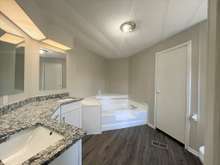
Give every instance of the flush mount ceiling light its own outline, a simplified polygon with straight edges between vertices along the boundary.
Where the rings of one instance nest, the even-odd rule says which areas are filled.
[[[65,51],[72,49],[71,48],[66,46],[62,44],[57,42],[50,39],[45,39],[47,40],[43,40],[42,42],[48,45],[61,49]]]
[[[14,35],[13,35],[9,33],[7,33],[3,34],[0,38],[0,41],[2,41],[13,44],[17,45],[18,44],[24,41],[24,38]]]
[[[123,22],[125,23],[121,24],[120,29],[122,32],[126,32],[125,33],[134,31],[136,27],[136,23],[132,21],[126,21],[128,22]]]
[[[0,11],[15,24],[27,34],[32,38],[36,40],[41,40],[46,38],[42,32],[40,30],[33,22],[30,18],[24,11],[16,2],[15,0],[0,0]]]

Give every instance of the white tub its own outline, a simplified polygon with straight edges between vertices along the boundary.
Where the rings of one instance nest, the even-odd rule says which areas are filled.
[[[148,108],[147,104],[143,104],[130,100],[129,100],[127,95],[105,95],[103,96],[96,96],[96,99],[98,99],[101,105],[101,125],[102,131],[104,131],[118,129],[136,126],[143,125],[147,124],[148,114]]]

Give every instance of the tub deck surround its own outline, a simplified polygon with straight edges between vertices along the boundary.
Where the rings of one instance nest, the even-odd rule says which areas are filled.
[[[101,127],[102,132],[106,131],[131,127],[142,125],[146,125],[148,122],[148,107],[147,103],[139,103],[129,99],[128,95],[121,95],[113,94],[115,95],[108,94],[106,95],[102,95],[94,97],[100,102],[102,110],[101,111],[101,119],[102,117],[101,125],[102,129]]]
[[[78,140],[82,138],[85,134],[81,129],[70,125],[65,123],[60,123],[57,121],[50,118],[59,106],[73,102],[79,101],[82,99],[78,99],[62,103],[56,102],[62,98],[67,97],[66,93],[65,95],[56,95],[48,97],[43,96],[42,98],[38,97],[38,99],[34,98],[29,99],[29,101],[25,100],[23,101],[27,103],[20,102],[23,106],[18,103],[14,103],[13,106],[14,107],[18,106],[18,108],[11,108],[7,113],[4,106],[0,110],[4,109],[3,115],[0,115],[0,143],[1,143],[7,140],[7,137],[20,131],[26,129],[40,125],[49,128],[49,129],[58,133],[64,136],[64,139],[58,141],[55,146],[51,146],[24,162],[23,165],[47,164],[53,160],[71,146]],[[0,165],[3,163],[0,159]]]
[[[69,97],[69,93],[62,93],[60,94],[55,94],[43,96],[40,96],[32,97],[19,101],[3,106],[0,106],[0,116],[14,110],[23,106],[27,104],[35,102],[44,101],[51,99],[60,99],[67,98]]]

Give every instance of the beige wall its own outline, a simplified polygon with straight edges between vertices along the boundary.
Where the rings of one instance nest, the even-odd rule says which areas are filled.
[[[18,48],[17,47],[16,52],[15,68],[15,89],[21,91],[25,90],[24,89],[24,48],[22,47]]]
[[[7,93],[14,94],[15,90],[15,62],[16,54],[15,56],[16,49],[14,45],[11,45],[7,43],[1,42],[0,47],[1,54],[0,61],[0,74],[1,80],[0,91],[0,95],[5,94],[9,94]]]
[[[216,45],[217,43],[216,61],[216,66],[215,79],[216,77],[215,84],[216,93],[215,98],[215,110],[214,117],[215,115],[214,123],[215,127],[214,128],[215,132],[214,137],[214,143],[216,143],[214,153],[215,154],[214,159],[215,165],[220,164],[220,155],[219,157],[220,149],[220,100],[219,102],[220,98],[220,44],[219,46],[220,40],[220,31],[219,33],[220,25],[220,3],[218,0],[218,6],[217,29],[217,40]]]
[[[219,31],[220,25],[220,4],[219,0],[209,0],[209,45],[208,55],[209,53],[208,60],[208,73],[207,84],[208,82],[207,89],[207,98],[208,104],[207,102],[206,125],[206,130],[205,128],[206,135],[206,139],[205,144],[206,148],[205,159],[205,165],[219,165],[220,163],[220,155],[219,157],[220,149],[220,95],[220,60],[220,48],[219,44],[220,40],[220,35]]]
[[[190,141],[190,146],[194,149],[198,150],[200,145],[204,144],[204,121],[205,111],[204,107],[205,101],[206,74],[207,40],[207,22],[203,22],[199,24],[164,41],[163,41],[158,44],[135,55],[130,57],[130,64],[129,87],[129,96],[135,100],[147,102],[149,105],[150,110],[149,115],[149,122],[154,125],[154,87],[155,65],[155,53],[159,51],[167,49],[190,40],[192,41],[192,108],[192,113],[199,113],[200,117],[199,123],[192,122],[191,126]],[[199,92],[203,95],[200,99],[199,95]],[[199,105],[199,100],[203,101]]]
[[[215,165],[220,164],[220,155],[219,157],[220,149],[220,100],[219,102],[220,98],[220,44],[219,46],[220,40],[220,31],[219,33],[220,25],[220,3],[218,0],[217,9],[218,14],[217,17],[217,32],[216,37],[217,35],[217,39],[216,46],[217,44],[216,60],[216,64],[215,62],[216,67],[215,78],[216,78],[215,85],[216,92],[215,99],[215,114],[214,112],[215,119],[214,121],[215,127],[214,129],[216,130],[215,133],[214,143],[216,143],[215,148],[214,155],[215,153]]]
[[[121,58],[119,59],[108,59],[107,58],[105,67],[106,71],[106,91],[107,93],[124,94],[128,94],[128,88],[129,70],[129,59],[127,58]]]
[[[129,96],[133,99],[138,101],[145,102],[148,104],[149,108],[149,121],[152,125],[153,124],[154,114],[153,115],[154,99],[154,65],[155,61],[154,57],[153,52],[146,52],[130,57],[129,80]],[[148,55],[148,53],[150,54],[152,55]]]
[[[68,88],[70,92],[71,96],[80,97],[85,97],[95,95],[96,95],[99,89],[103,92],[105,91],[105,59],[102,57],[90,52],[84,48],[78,45],[75,46],[75,47],[70,53],[68,57],[68,67],[69,65],[68,71],[69,79]]]

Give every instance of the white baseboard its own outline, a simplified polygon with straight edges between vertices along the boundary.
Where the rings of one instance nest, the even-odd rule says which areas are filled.
[[[190,147],[188,147],[187,150],[194,155],[198,157],[199,157],[199,152],[194,149]]]
[[[86,133],[88,135],[95,135],[103,133],[101,132],[103,131],[98,131],[94,130],[96,131],[92,130],[87,130]]]
[[[155,125],[152,125],[152,124],[148,122],[147,125],[152,128],[155,129],[156,129]]]
[[[188,147],[187,150],[191,153],[199,158],[202,163],[204,163],[204,159],[203,155],[199,153],[199,152],[194,149],[193,149],[190,147]]]
[[[201,154],[199,154],[199,157],[202,163],[204,164],[204,156]]]
[[[123,122],[111,124],[102,125],[102,131],[116,130],[119,129],[131,127],[143,125],[145,125],[148,123],[145,121],[140,120],[142,121]]]

